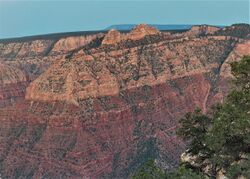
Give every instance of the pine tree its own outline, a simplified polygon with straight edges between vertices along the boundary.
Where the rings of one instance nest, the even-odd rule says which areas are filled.
[[[249,177],[250,167],[249,163],[250,147],[250,57],[245,55],[240,62],[235,62],[231,64],[233,76],[235,77],[234,82],[234,87],[227,97],[223,104],[219,104],[211,109],[210,114],[206,115],[202,114],[199,109],[192,113],[188,113],[180,122],[181,126],[177,133],[181,137],[186,141],[187,141],[188,147],[187,153],[195,157],[193,168],[200,171],[204,171],[204,168],[209,168],[209,171],[205,172],[210,178],[215,178],[218,172],[223,170],[227,176],[231,176],[235,177],[242,176]]]

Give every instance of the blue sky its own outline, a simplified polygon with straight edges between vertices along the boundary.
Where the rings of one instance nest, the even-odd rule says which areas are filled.
[[[123,1],[119,0],[113,1],[99,0],[85,1],[87,0],[69,1],[63,1],[33,0],[27,1],[0,0],[0,38],[7,38],[59,32],[66,32],[103,29],[108,26],[116,24],[135,24],[139,23],[158,24],[200,24],[223,25],[230,25],[234,23],[249,23],[249,0],[209,0],[197,0],[193,1],[189,0],[167,0],[157,1],[149,0]]]

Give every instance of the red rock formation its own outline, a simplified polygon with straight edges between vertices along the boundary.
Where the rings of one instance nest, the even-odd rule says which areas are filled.
[[[59,39],[52,37],[52,39],[48,39],[44,40],[18,40],[18,42],[12,42],[14,41],[0,43],[0,61],[8,65],[16,68],[21,70],[27,74],[28,74],[30,80],[32,81],[36,78],[42,73],[47,70],[47,69],[53,62],[63,58],[65,54],[67,55],[73,51],[85,47],[89,48],[93,48],[103,37],[103,33],[99,33],[91,35],[85,35],[77,37],[67,37]]]
[[[110,44],[114,44],[118,43],[123,40],[122,37],[121,33],[118,31],[114,29],[111,29],[105,36],[102,42],[102,44],[108,45]]]
[[[156,28],[149,26],[145,24],[141,24],[139,25],[134,27],[130,33],[128,34],[127,38],[132,40],[136,40],[144,38],[147,35],[154,35],[160,33]]]
[[[24,99],[25,90],[27,86],[28,82],[27,76],[20,70],[14,67],[13,67],[6,65],[0,63],[0,107],[3,107],[9,104],[11,104],[18,100],[23,99]]]
[[[16,57],[16,58],[20,57],[24,57],[33,56],[31,57],[38,56],[42,56],[46,54],[47,53],[47,49],[49,49],[53,43],[53,40],[33,40],[35,41],[22,42],[14,43],[0,44],[0,58],[3,57],[11,58]]]
[[[240,43],[238,43],[234,49],[230,54],[223,65],[222,64],[221,70],[221,74],[219,74],[225,78],[232,77],[231,73],[231,69],[230,64],[231,63],[235,61],[239,61],[244,55],[250,55],[250,40],[247,40]]]
[[[11,129],[22,130],[16,134],[11,132],[11,138],[3,137],[1,143],[2,147],[6,143],[13,142],[9,151],[3,151],[1,157],[4,158],[3,169],[5,175],[10,177],[16,174],[17,170],[24,176],[32,173],[34,177],[60,177],[64,176],[71,177],[89,177],[98,178],[103,175],[109,173],[108,176],[119,177],[126,176],[135,169],[137,165],[148,157],[152,156],[156,156],[159,151],[161,158],[171,168],[177,164],[179,154],[183,151],[184,145],[180,140],[175,138],[174,131],[177,124],[176,117],[179,117],[187,111],[192,110],[194,106],[202,104],[207,92],[206,89],[208,83],[202,75],[189,76],[190,83],[187,83],[185,78],[176,79],[175,84],[164,84],[151,87],[147,86],[137,89],[121,92],[121,94],[114,96],[108,96],[101,98],[92,98],[81,101],[79,107],[69,105],[65,103],[44,103],[36,102],[19,104],[16,108],[15,116],[19,116],[19,120],[9,121],[6,113],[9,113],[8,109],[1,113],[1,122],[7,134]],[[185,85],[183,95],[175,89],[180,85]]]
[[[211,35],[218,31],[219,30],[221,29],[218,27],[206,25],[202,25],[200,26],[193,26],[190,30],[185,33],[185,36],[191,36],[196,37],[201,35],[205,36],[203,35],[209,35],[209,34]]]
[[[63,53],[64,54],[71,51],[75,49],[77,49],[84,46],[88,44],[95,39],[98,38],[102,37],[104,35],[101,33],[94,35],[79,36],[73,37],[69,37],[63,38],[59,40],[55,43],[53,48],[50,53],[53,54]]]
[[[146,36],[151,35],[155,35],[160,33],[156,28],[149,26],[145,24],[141,24],[136,26],[130,32],[126,34],[122,34],[116,30],[115,29],[111,29],[105,36],[104,40],[102,42],[103,45],[107,45],[116,44],[122,41],[131,40],[138,40],[143,38]]]
[[[50,67],[51,68],[38,78],[27,88],[26,99],[30,100],[49,101],[61,100],[70,102],[77,104],[77,99],[83,99],[117,95],[120,91],[140,87],[146,85],[152,86],[153,85],[164,83],[168,80],[177,78],[184,76],[211,71],[211,69],[219,67],[219,63],[216,61],[216,57],[223,56],[226,50],[225,48],[230,48],[231,44],[227,41],[215,41],[211,42],[206,40],[197,40],[185,41],[177,45],[175,49],[171,49],[171,45],[159,43],[152,45],[144,45],[144,51],[141,52],[141,48],[137,47],[121,50],[123,51],[111,51],[104,54],[102,51],[90,54],[94,58],[88,58],[89,55],[81,55],[70,60],[66,59],[62,59]],[[211,56],[210,62],[206,61],[207,55],[200,56],[206,49],[206,54]],[[186,64],[184,60],[190,56],[192,52],[192,56]],[[127,57],[127,61],[121,61]],[[180,55],[176,58],[177,54]],[[210,50],[205,48],[211,48]]]
[[[231,37],[209,35],[205,36],[196,32],[194,36],[185,34],[164,36],[157,31],[144,25],[140,25],[128,34],[120,34],[116,31],[111,31],[105,36],[103,41],[94,39],[81,47],[73,42],[66,46],[62,45],[65,39],[59,40],[57,45],[53,45],[54,49],[47,49],[47,55],[40,57],[21,57],[11,58],[11,52],[0,59],[10,66],[6,73],[13,77],[6,81],[25,81],[23,69],[33,79],[26,90],[26,99],[0,109],[0,172],[3,177],[12,178],[126,178],[147,159],[151,157],[156,158],[162,167],[168,170],[178,165],[179,156],[185,148],[185,144],[175,136],[175,131],[178,126],[178,119],[187,112],[199,106],[205,113],[211,105],[223,99],[228,88],[225,82],[224,70],[227,62],[238,54],[237,58],[245,54],[249,54],[249,41]],[[35,64],[40,73],[31,72],[29,63]],[[49,53],[53,51],[68,53],[66,48],[72,48],[71,53],[63,56],[59,53]],[[4,44],[0,49],[8,49],[9,44]],[[11,50],[16,54],[14,44]],[[17,75],[13,75],[10,71],[16,71]],[[1,79],[7,80],[3,74]],[[4,94],[2,89],[0,94]]]

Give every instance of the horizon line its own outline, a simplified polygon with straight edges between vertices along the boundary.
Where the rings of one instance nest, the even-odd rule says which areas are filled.
[[[136,23],[138,24],[134,23],[129,24],[125,23],[127,24],[116,24],[105,27],[107,28],[96,30],[98,29],[92,30],[72,31],[51,32],[47,33],[35,34],[12,37],[2,38],[0,36],[0,43],[5,43],[5,41],[10,41],[21,40],[25,41],[25,40],[29,41],[29,38],[31,41],[33,37],[35,39],[33,40],[46,39],[53,39],[53,36],[53,35],[57,35],[57,37],[54,37],[55,39],[59,38],[68,37],[71,35],[73,36],[84,35],[90,35],[96,33],[106,32],[110,30],[109,28],[113,26],[124,26],[129,25],[133,26],[141,24],[146,24],[150,26],[161,26],[159,25],[166,26],[173,26],[177,25],[184,26],[201,26],[203,25],[220,27],[221,28],[230,26],[238,24],[250,24],[248,23],[234,23],[230,25],[223,25],[205,24],[158,24]],[[161,31],[176,31],[187,30],[191,28],[184,28],[182,29],[176,29],[162,30],[158,29]],[[125,32],[130,30],[122,30],[117,29],[118,31]]]

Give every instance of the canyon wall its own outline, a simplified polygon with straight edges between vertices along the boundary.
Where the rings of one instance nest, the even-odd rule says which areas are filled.
[[[221,35],[220,29],[214,27],[202,26],[193,27],[189,32],[171,34],[159,31],[146,25],[139,25],[130,32],[125,34],[112,30],[106,33],[95,34],[84,37],[67,37],[59,39],[36,40],[28,42],[20,42],[2,43],[0,51],[0,148],[0,175],[4,178],[127,178],[141,165],[150,158],[155,158],[160,166],[166,170],[170,170],[178,165],[179,156],[185,149],[185,145],[175,134],[179,119],[187,112],[199,107],[206,113],[214,103],[222,101],[229,89],[226,81],[231,80],[229,62],[238,60],[244,55],[250,54],[250,43],[247,35],[243,37],[234,37],[231,28],[240,30],[229,26]],[[225,31],[231,32],[225,35]]]

